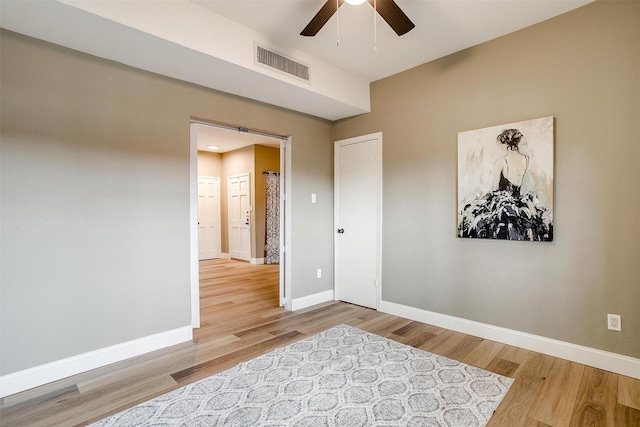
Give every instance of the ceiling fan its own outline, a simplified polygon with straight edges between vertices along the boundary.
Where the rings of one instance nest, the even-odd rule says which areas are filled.
[[[402,35],[413,29],[415,25],[406,15],[395,2],[394,0],[366,0],[376,9],[378,13],[400,37]],[[303,30],[300,34],[303,36],[315,36],[320,30],[337,11],[340,6],[346,1],[344,0],[327,0],[326,2]],[[358,4],[365,1],[353,1],[346,0],[352,4]]]

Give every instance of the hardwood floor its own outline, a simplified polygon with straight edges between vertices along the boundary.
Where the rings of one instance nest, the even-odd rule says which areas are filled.
[[[68,378],[5,398],[0,403],[0,426],[82,426],[191,382],[208,376],[273,349],[343,323],[419,348],[514,378],[515,382],[488,425],[493,426],[550,426],[554,427],[569,426],[640,426],[640,381],[583,365],[378,312],[362,307],[340,302],[330,302],[295,312],[288,312],[278,306],[278,266],[258,266],[230,260],[201,261],[201,305],[202,327],[195,331],[194,342],[185,343]]]

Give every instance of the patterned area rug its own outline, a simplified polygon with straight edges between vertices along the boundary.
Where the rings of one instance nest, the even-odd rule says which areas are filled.
[[[238,365],[233,368],[160,396],[91,425],[96,426],[284,426],[310,427],[341,426],[349,427],[368,426],[485,426],[513,382],[512,379],[414,348],[346,325],[341,325]]]

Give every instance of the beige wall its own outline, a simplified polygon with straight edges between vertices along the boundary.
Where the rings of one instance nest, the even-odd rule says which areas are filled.
[[[227,181],[229,176],[237,175],[246,173],[250,173],[251,189],[251,198],[253,199],[255,193],[254,178],[254,146],[248,146],[222,154],[222,159],[223,172],[221,179],[221,203],[222,253],[229,253],[228,204],[228,194]],[[251,258],[255,257],[254,252],[255,244],[252,244]],[[254,210],[250,215],[252,223],[254,223]],[[255,242],[255,232],[252,231],[252,241]]]
[[[640,143],[638,128],[640,121],[640,2],[598,2],[526,29],[415,68],[372,84],[372,113],[339,122],[335,125],[336,140],[377,131],[383,131],[383,300],[640,358]],[[551,115],[555,116],[555,240],[551,243],[470,240],[456,238],[457,132]],[[623,332],[606,330],[606,313],[622,314]]]
[[[267,130],[275,134],[292,136],[291,188],[292,228],[292,298],[296,298],[332,289],[331,277],[309,281],[318,266],[333,271],[332,203],[314,207],[294,200],[307,200],[306,194],[322,191],[330,201],[332,177],[332,126],[331,122],[159,76],[2,30],[0,34],[0,100],[1,180],[0,267],[0,375],[4,375],[190,325],[189,219],[190,123],[191,117]]]
[[[252,230],[255,234],[254,243],[255,241],[255,258],[265,258],[266,224],[266,177],[263,172],[268,171],[280,172],[280,149],[261,145],[254,145],[255,163],[255,168],[254,172],[255,182],[255,188],[254,199],[255,203],[254,214],[254,226]]]
[[[197,172],[198,176],[222,177],[222,154],[205,151],[198,151],[197,158]]]

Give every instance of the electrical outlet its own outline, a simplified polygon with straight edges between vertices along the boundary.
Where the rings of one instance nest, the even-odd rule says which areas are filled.
[[[317,278],[321,278],[322,276],[322,271],[319,267],[317,270]]]
[[[620,315],[612,314],[607,314],[608,329],[611,330],[617,331],[621,331],[621,317]]]

